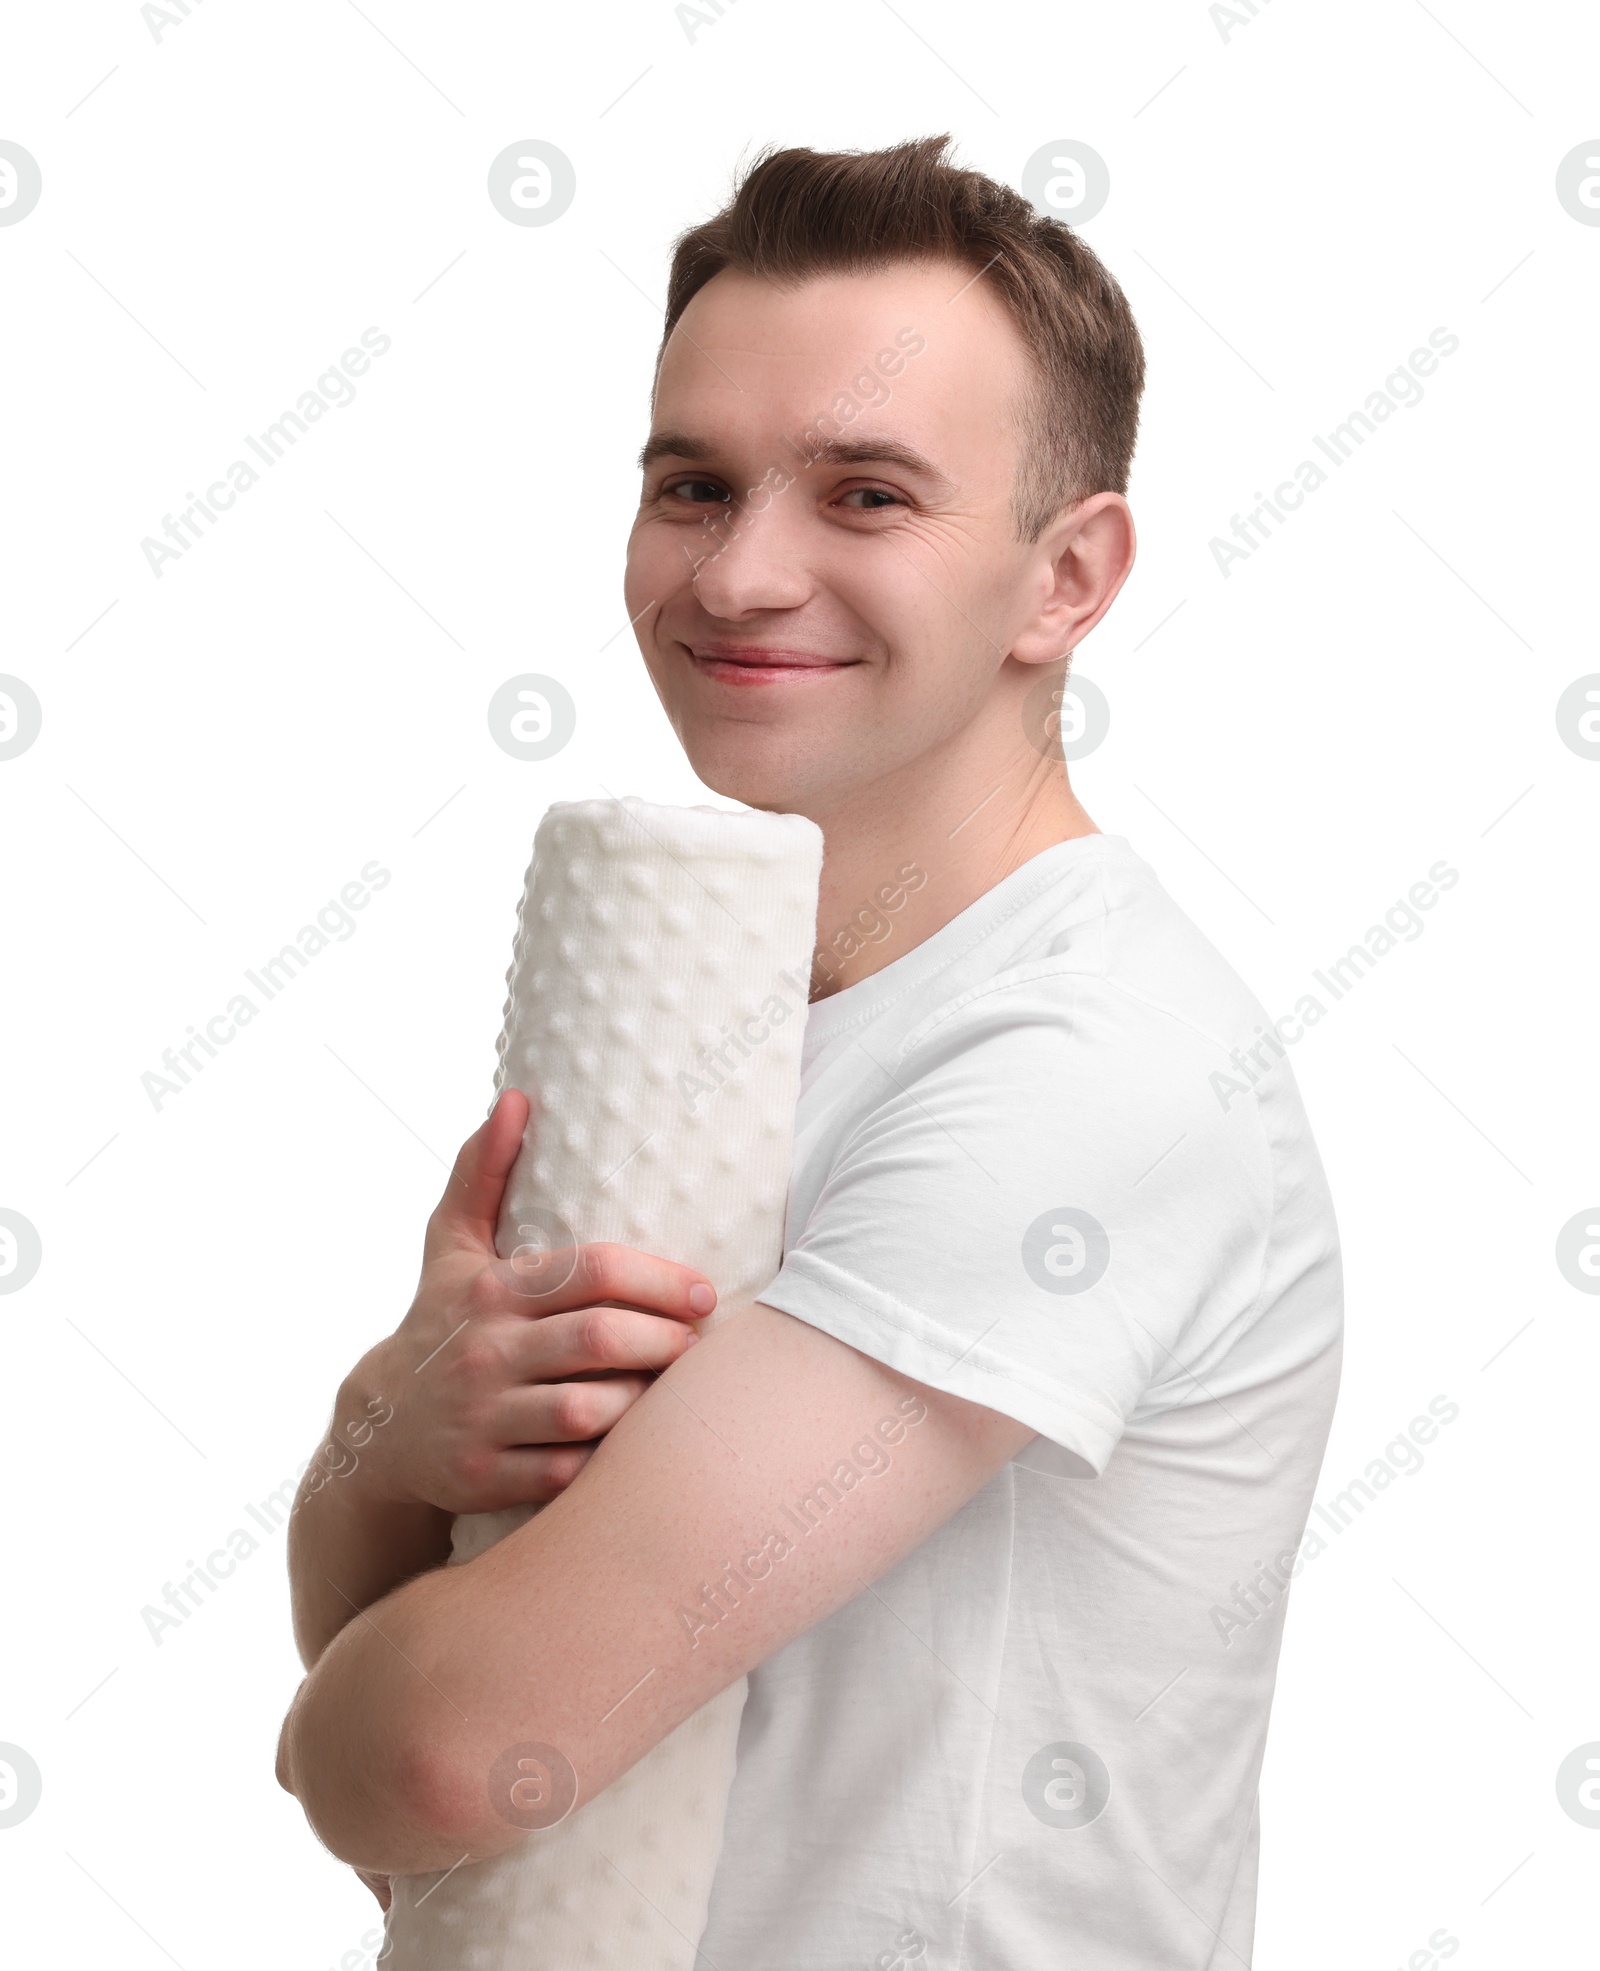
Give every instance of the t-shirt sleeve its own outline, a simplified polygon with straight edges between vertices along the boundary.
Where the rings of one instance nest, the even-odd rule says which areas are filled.
[[[1210,1078],[1228,1059],[1216,1041],[1097,978],[1052,973],[988,985],[913,1031],[895,1053],[876,1050],[870,1026],[851,1046],[851,1061],[883,1094],[845,1137],[807,1218],[763,1300],[919,1381],[1009,1415],[1065,1449],[1098,1476],[1140,1404],[1199,1400],[1221,1340],[1246,1320],[1260,1285],[1272,1200],[1270,1162],[1254,1102],[1218,1103]]]

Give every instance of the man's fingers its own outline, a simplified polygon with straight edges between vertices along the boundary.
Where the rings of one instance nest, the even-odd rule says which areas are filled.
[[[716,1291],[704,1274],[691,1267],[611,1241],[596,1241],[560,1250],[542,1250],[533,1246],[499,1264],[497,1270],[530,1315],[547,1316],[602,1302],[616,1302],[691,1322],[711,1312],[716,1303]]]
[[[507,1391],[495,1409],[493,1429],[499,1440],[510,1449],[539,1448],[583,1443],[603,1437],[651,1384],[651,1375],[630,1373],[589,1380],[520,1386]]]
[[[549,1503],[567,1489],[597,1447],[593,1442],[547,1448],[535,1446],[508,1448],[497,1461],[486,1503],[479,1510],[497,1510],[516,1505]]]
[[[608,1372],[652,1374],[669,1366],[697,1340],[697,1331],[691,1323],[629,1307],[586,1307],[529,1323],[502,1340],[509,1371],[522,1383],[532,1385],[559,1383],[574,1377]]]
[[[533,1118],[529,1099],[516,1089],[503,1089],[487,1119],[462,1145],[438,1205],[429,1220],[425,1256],[430,1257],[443,1244],[472,1243],[493,1253],[495,1228],[505,1182]]]

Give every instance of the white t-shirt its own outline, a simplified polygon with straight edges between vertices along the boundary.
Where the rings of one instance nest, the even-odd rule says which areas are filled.
[[[1341,1361],[1341,1269],[1333,1209],[1295,1081],[1264,1010],[1121,836],[1091,835],[1056,844],[1022,865],[922,944],[809,1010],[784,1262],[763,1300],[922,1382],[1010,1415],[1039,1433],[968,1505],[881,1580],[753,1671],[699,1971],[1192,1971],[1234,1971],[1251,1960],[1258,1843],[1257,1792],[1285,1602],[1331,1420]],[[871,1448],[841,1445],[833,1495],[871,1481]],[[789,1537],[825,1538],[830,1488],[820,1486]]]

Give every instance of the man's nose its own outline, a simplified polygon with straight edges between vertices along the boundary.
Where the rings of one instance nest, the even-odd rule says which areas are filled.
[[[785,512],[781,493],[761,508],[729,507],[704,534],[704,538],[689,549],[690,560],[697,564],[691,583],[696,597],[710,614],[732,620],[758,611],[795,608],[810,598],[814,588],[793,523],[796,516]]]

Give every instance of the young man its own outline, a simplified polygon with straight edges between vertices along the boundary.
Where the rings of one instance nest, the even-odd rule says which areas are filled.
[[[1330,1197],[1285,1053],[1262,1009],[1120,835],[1102,835],[1071,793],[1053,718],[1070,652],[1111,607],[1135,553],[1126,489],[1144,361],[1124,295],[1082,240],[925,140],[873,155],[778,152],[749,173],[729,210],[679,240],[625,589],[647,668],[697,775],[721,796],[815,819],[827,842],[784,1266],[758,1302],[691,1346],[699,1275],[670,1261],[605,1245],[539,1319],[493,1255],[494,1212],[528,1111],[509,1094],[465,1147],[429,1229],[417,1302],[340,1389],[334,1429],[397,1403],[355,1472],[305,1498],[291,1548],[298,1637],[310,1671],[286,1723],[279,1771],[332,1851],[371,1875],[441,1869],[527,1838],[490,1808],[484,1778],[505,1747],[530,1740],[561,1748],[588,1799],[739,1674],[752,1679],[702,1961],[772,1971],[837,1971],[914,1962],[975,1971],[1188,1971],[1250,1962],[1258,1839],[1257,1787],[1284,1611],[1339,1379],[1341,1273]],[[551,1508],[467,1568],[444,1571],[450,1513],[552,1498]],[[790,1527],[787,1557],[742,1591],[728,1569],[775,1525]]]

